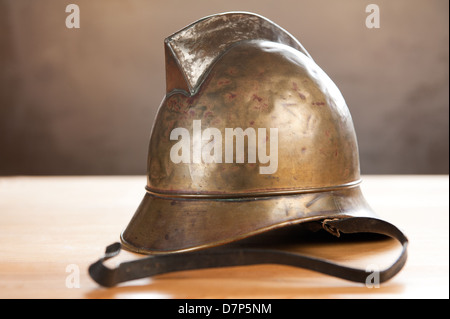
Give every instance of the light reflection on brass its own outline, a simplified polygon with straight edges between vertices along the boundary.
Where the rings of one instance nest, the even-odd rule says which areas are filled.
[[[328,218],[339,218],[349,216],[373,216],[372,212],[363,198],[359,187],[360,177],[357,141],[350,113],[341,94],[335,85],[313,60],[299,42],[283,29],[262,17],[247,13],[229,13],[211,16],[198,21],[167,38],[165,42],[167,91],[156,117],[149,144],[147,191],[141,204],[121,237],[123,244],[130,250],[142,253],[164,253],[193,250],[227,243],[283,226]],[[170,151],[175,142],[170,139],[171,130],[182,127],[192,133],[194,120],[201,120],[201,130],[212,127],[222,132],[227,128],[278,128],[278,167],[274,174],[259,174],[260,163],[203,163],[175,163],[170,160]]]

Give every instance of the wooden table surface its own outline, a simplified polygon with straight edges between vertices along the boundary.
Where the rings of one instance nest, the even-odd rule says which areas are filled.
[[[284,298],[449,298],[449,175],[433,176],[363,176],[362,190],[367,200],[379,216],[388,220],[403,230],[410,240],[407,265],[397,276],[377,288],[355,283],[306,270],[280,265],[260,265],[177,272],[134,281],[108,289],[100,287],[87,274],[87,267],[102,255],[106,246],[118,240],[120,233],[128,223],[144,194],[145,176],[17,177],[0,177],[0,298]],[[369,262],[381,264],[393,261],[400,248],[393,239],[361,243],[310,243],[302,245],[301,250],[306,253],[337,260],[344,263],[351,262],[364,266]],[[118,260],[137,257],[130,253],[124,252],[119,255]]]

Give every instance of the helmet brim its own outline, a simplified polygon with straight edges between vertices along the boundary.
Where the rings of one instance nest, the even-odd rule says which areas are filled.
[[[167,197],[146,193],[135,214],[126,228],[121,235],[121,240],[125,248],[131,251],[144,254],[163,254],[188,251],[217,246],[233,242],[272,230],[292,225],[327,219],[354,217],[376,217],[376,215],[367,203],[363,196],[359,186],[312,193],[271,196],[251,197],[235,199],[226,198],[202,199],[181,198]]]

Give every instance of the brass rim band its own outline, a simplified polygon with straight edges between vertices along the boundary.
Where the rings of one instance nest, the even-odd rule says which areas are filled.
[[[335,186],[315,188],[301,189],[288,190],[268,191],[261,192],[243,193],[227,193],[229,194],[211,193],[207,194],[203,193],[165,193],[157,191],[146,186],[145,189],[148,194],[158,197],[166,198],[181,199],[190,199],[194,198],[197,199],[201,198],[208,199],[236,199],[236,200],[254,197],[269,197],[278,196],[295,195],[311,193],[326,192],[356,187],[361,184],[361,179],[355,181]]]

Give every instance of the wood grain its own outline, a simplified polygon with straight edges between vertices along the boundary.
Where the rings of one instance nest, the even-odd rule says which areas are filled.
[[[0,298],[449,298],[449,175],[437,176],[364,176],[362,188],[366,198],[377,213],[403,230],[410,240],[408,263],[401,273],[378,288],[373,288],[305,270],[280,265],[263,265],[177,272],[134,281],[109,289],[99,287],[87,274],[87,267],[102,255],[105,247],[119,239],[119,235],[132,216],[144,193],[145,176],[17,177],[0,177]],[[290,249],[365,268],[370,263],[383,266],[393,261],[399,251],[399,245],[393,240],[329,243],[315,240],[293,245]],[[140,257],[128,252],[123,252],[112,263]],[[73,285],[77,283],[75,270],[79,270],[79,288]]]

